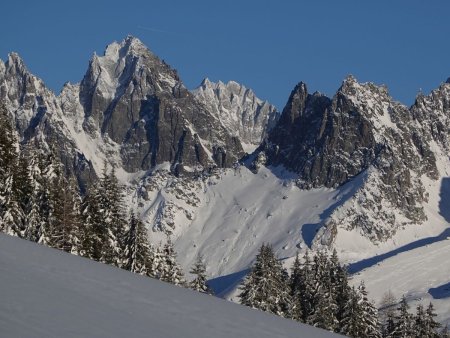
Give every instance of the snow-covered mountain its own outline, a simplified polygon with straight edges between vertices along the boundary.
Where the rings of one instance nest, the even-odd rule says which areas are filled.
[[[151,52],[135,37],[108,45],[103,56],[93,55],[85,76],[79,84],[66,84],[58,96],[47,89],[42,81],[31,74],[17,54],[11,53],[6,63],[0,62],[0,101],[6,105],[24,142],[35,142],[46,147],[56,147],[68,173],[74,173],[83,188],[100,173],[104,162],[114,165],[121,181],[125,184],[127,204],[137,211],[150,229],[150,239],[156,243],[171,234],[185,270],[190,266],[198,253],[205,257],[209,274],[225,295],[246,271],[262,243],[271,243],[279,256],[288,264],[297,251],[327,247],[337,248],[341,258],[358,266],[358,261],[384,255],[418,242],[414,249],[421,247],[420,240],[439,236],[449,227],[450,219],[446,206],[450,201],[449,175],[450,85],[448,81],[428,95],[420,94],[411,108],[393,100],[385,87],[369,83],[360,83],[350,75],[332,98],[317,93],[309,94],[305,83],[300,83],[293,90],[281,115],[269,104],[260,100],[248,89],[233,82],[214,84],[206,80],[192,93],[185,88],[176,72]],[[249,147],[259,149],[242,159]]]
[[[226,83],[221,82],[213,83],[206,78],[202,81],[201,85],[194,90],[193,94],[208,107],[211,112],[215,114],[225,128],[232,134],[238,137],[243,145],[245,150],[249,153],[253,152],[261,143],[268,131],[274,127],[279,117],[279,113],[275,107],[266,101],[260,99],[249,89],[244,86],[233,81]]]
[[[338,335],[293,321],[227,302],[193,291],[148,278],[132,274],[128,272],[19,239],[0,234],[0,271],[2,271],[0,294],[2,301],[0,308],[1,327],[0,335],[8,338],[23,337],[125,337],[207,337],[296,337],[300,336],[313,338],[338,337]]]

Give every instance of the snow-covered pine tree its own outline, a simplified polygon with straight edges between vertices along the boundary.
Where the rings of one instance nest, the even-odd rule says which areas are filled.
[[[106,180],[105,185],[106,200],[108,201],[110,225],[109,226],[111,233],[111,239],[113,243],[116,259],[115,265],[122,267],[128,263],[128,258],[125,253],[127,236],[127,224],[126,213],[124,209],[124,204],[123,187],[119,182],[116,175],[115,167],[113,166],[108,176],[104,178]]]
[[[263,244],[260,249],[255,262],[250,272],[244,280],[240,288],[241,292],[239,296],[241,304],[279,315],[285,317],[290,317],[291,313],[292,303],[289,291],[288,281],[285,279],[283,269],[281,264],[276,257],[271,246]]]
[[[50,218],[49,216],[50,227],[49,240],[48,245],[67,252],[78,253],[81,247],[81,229],[82,223],[80,217],[80,213],[77,207],[78,193],[74,182],[65,177],[63,171],[62,164],[55,165],[51,188],[50,189]]]
[[[24,238],[34,242],[38,242],[40,235],[40,227],[42,222],[41,215],[42,211],[41,204],[41,198],[42,180],[41,171],[39,167],[39,163],[38,151],[31,148],[31,146],[27,146],[23,151],[28,160],[28,170],[30,189],[30,193],[28,207],[28,211],[26,217],[26,226],[24,236]]]
[[[336,316],[337,314],[338,308],[336,300],[336,291],[335,286],[331,282],[330,263],[327,255],[323,252],[319,251],[314,257],[312,270],[314,290],[313,301],[313,313],[307,318],[307,323],[311,325],[333,331],[337,330],[339,326],[339,323]]]
[[[337,308],[336,317],[339,323],[342,321],[344,315],[345,307],[350,297],[350,293],[351,289],[348,282],[348,274],[346,268],[340,264],[337,254],[337,252],[334,248],[330,260],[330,267],[331,281],[332,287],[335,291]]]
[[[129,227],[126,233],[125,248],[125,255],[127,259],[126,264],[123,265],[124,268],[132,272],[144,275],[148,275],[152,264],[151,257],[151,251],[152,249],[148,241],[147,231],[142,221],[131,210],[129,221]]]
[[[303,258],[303,265],[302,272],[304,280],[303,287],[301,291],[301,298],[302,314],[303,322],[307,322],[309,317],[313,314],[314,310],[315,283],[314,278],[311,259],[310,259],[308,251],[306,251]]]
[[[425,315],[425,325],[427,337],[433,338],[435,337],[439,337],[437,331],[441,326],[440,322],[435,321],[436,313],[435,313],[433,304],[430,301],[430,303],[426,310]]]
[[[298,321],[303,321],[302,302],[303,304],[303,292],[305,289],[305,280],[301,263],[299,258],[298,251],[296,257],[293,264],[291,268],[291,273],[289,281],[290,291],[292,302],[292,307],[291,318]]]
[[[383,296],[378,309],[379,316],[380,322],[382,329],[382,333],[383,337],[387,337],[393,333],[395,327],[394,323],[395,313],[397,302],[392,292],[389,289]]]
[[[167,241],[163,248],[161,254],[161,261],[158,267],[158,271],[159,279],[163,281],[171,283],[175,285],[185,286],[186,284],[183,272],[177,261],[177,256],[172,242],[169,237]]]
[[[395,329],[392,335],[395,338],[406,338],[413,337],[414,335],[412,317],[408,311],[409,307],[406,300],[405,296],[403,296],[397,309],[397,313]]]
[[[358,287],[358,291],[361,299],[360,303],[360,307],[362,312],[362,316],[363,320],[362,325],[364,329],[359,337],[366,338],[381,338],[381,327],[378,316],[378,312],[374,304],[368,299],[368,294],[363,281]]]
[[[191,274],[195,276],[195,278],[189,283],[189,287],[194,290],[204,293],[208,294],[212,294],[212,291],[207,284],[206,271],[206,267],[203,258],[200,254],[198,254],[195,262],[191,270],[190,271]]]
[[[349,293],[349,298],[345,306],[342,320],[340,324],[341,328],[340,333],[350,337],[362,337],[364,330],[363,321],[364,323],[363,312],[361,306],[361,295],[358,290],[353,287]]]
[[[101,181],[98,181],[91,184],[83,200],[82,207],[82,211],[83,221],[88,232],[83,238],[82,244],[84,255],[95,260],[111,264],[113,260],[113,249],[109,237],[108,229],[106,226],[104,216],[104,205]]]
[[[38,170],[35,171],[40,174],[35,178],[38,181],[32,184],[37,190],[33,193],[36,193],[38,197],[36,202],[39,209],[39,218],[40,224],[38,228],[38,243],[46,245],[50,245],[51,229],[51,208],[52,210],[51,201],[51,191],[52,183],[55,177],[55,167],[57,162],[56,160],[54,151],[40,151],[36,153]]]
[[[17,139],[6,108],[2,105],[0,105],[0,191],[0,231],[16,236],[21,236],[23,233],[23,227],[24,213],[21,207],[20,194],[20,188],[15,181],[18,177],[18,159],[19,155]]]
[[[151,246],[150,259],[151,264],[147,272],[147,276],[158,279],[161,279],[161,277],[163,273],[163,265],[164,261],[163,256],[163,251],[161,243],[160,242],[158,246]]]
[[[395,333],[396,325],[395,319],[396,317],[396,313],[395,311],[391,311],[387,313],[387,314],[385,323],[382,328],[382,336],[386,338],[393,338]]]
[[[414,330],[415,334],[419,337],[429,337],[427,325],[425,317],[425,311],[422,304],[419,304],[416,309],[416,314],[414,318]]]

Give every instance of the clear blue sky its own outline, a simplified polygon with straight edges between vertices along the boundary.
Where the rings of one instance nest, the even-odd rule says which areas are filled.
[[[363,1],[359,0],[297,1],[234,0],[222,1],[202,0],[136,1],[95,0],[59,1],[32,1],[14,0],[2,4],[0,56],[4,61],[10,51],[19,52],[32,72],[42,78],[51,89],[58,93],[65,81],[79,82],[85,73],[89,59],[94,51],[101,55],[106,45],[115,40],[121,40],[128,34],[138,37],[156,54],[177,69],[188,89],[197,86],[204,77],[221,81],[235,80],[253,89],[259,97],[270,101],[282,109],[293,87],[300,81],[305,81],[311,91],[318,90],[332,96],[347,74],[352,74],[360,81],[369,81],[387,84],[393,97],[407,104],[411,104],[420,87],[426,93],[450,77],[450,0],[405,0]]]

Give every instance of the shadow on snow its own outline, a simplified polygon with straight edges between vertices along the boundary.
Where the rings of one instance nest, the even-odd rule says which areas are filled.
[[[236,286],[240,284],[245,277],[250,271],[250,269],[246,269],[241,271],[211,279],[207,281],[208,286],[213,290],[215,295],[222,298],[226,296],[228,292],[234,290]]]
[[[424,238],[413,242],[383,254],[362,260],[348,265],[348,272],[351,274],[357,273],[363,270],[379,263],[400,253],[412,250],[444,240],[450,237],[450,228],[447,228],[440,234],[436,236]],[[443,178],[440,190],[439,213],[446,221],[450,223],[450,178]]]

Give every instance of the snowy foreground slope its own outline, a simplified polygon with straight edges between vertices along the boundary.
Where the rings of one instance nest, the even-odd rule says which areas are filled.
[[[23,240],[0,234],[0,337],[139,337],[283,337],[337,337],[337,335],[218,299],[174,286],[152,279],[134,275],[128,272],[51,249]]]

